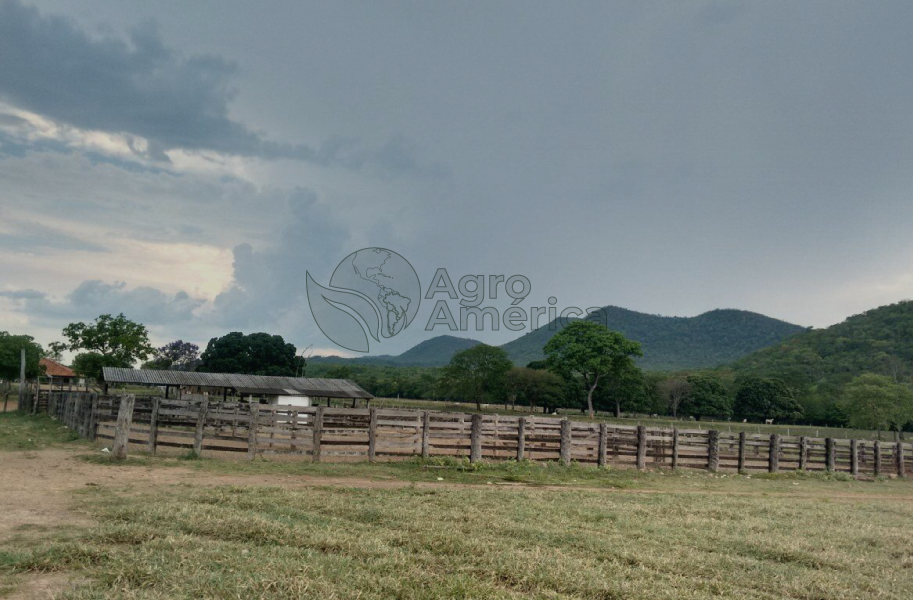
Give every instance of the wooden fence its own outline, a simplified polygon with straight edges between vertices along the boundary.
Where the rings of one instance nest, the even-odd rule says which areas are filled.
[[[570,462],[642,469],[657,468],[687,468],[713,471],[772,472],[796,470],[842,472],[856,476],[903,475],[913,471],[913,447],[910,443],[771,435],[589,423],[543,417],[470,414],[399,409],[304,407],[226,402],[205,397],[195,400],[183,400],[103,396],[74,392],[54,392],[49,400],[49,413],[89,439],[116,440],[120,431],[122,444],[139,444],[153,454],[161,448],[187,449],[200,454],[245,453],[250,460],[259,455],[277,455],[324,460],[392,460],[416,456],[467,457],[470,461],[507,459]]]

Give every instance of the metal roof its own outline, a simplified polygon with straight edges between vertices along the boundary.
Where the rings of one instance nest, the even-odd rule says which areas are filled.
[[[160,370],[142,370],[108,367],[103,367],[103,379],[109,383],[211,387],[241,389],[291,390],[306,395],[316,397],[372,399],[373,395],[364,390],[350,380],[339,379],[283,377],[239,374],[191,372]]]

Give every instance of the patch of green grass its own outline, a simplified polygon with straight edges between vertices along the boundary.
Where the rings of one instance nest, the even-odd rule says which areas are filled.
[[[46,415],[29,415],[18,412],[0,413],[0,451],[11,451],[38,450],[65,443],[76,441],[80,439],[77,434]]]
[[[589,598],[643,600],[716,598],[812,598],[823,600],[853,597],[900,599],[913,597],[913,578],[909,577],[913,556],[908,543],[913,503],[877,496],[855,502],[831,502],[822,510],[821,497],[786,499],[692,492],[685,477],[672,477],[675,485],[665,494],[499,487],[359,489],[326,486],[291,490],[274,487],[167,488],[145,496],[105,493],[85,499],[84,506],[98,517],[99,525],[74,538],[47,540],[26,548],[0,548],[0,572],[72,571],[89,578],[90,584],[63,597],[71,600],[197,598],[227,599],[234,598],[430,599],[443,598]],[[741,480],[742,485],[773,486],[777,482]]]

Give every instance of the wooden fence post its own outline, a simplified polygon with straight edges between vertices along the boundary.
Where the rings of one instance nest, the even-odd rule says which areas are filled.
[[[677,428],[673,428],[672,435],[672,469],[675,470],[678,468],[679,454],[679,432]]]
[[[421,448],[421,457],[427,459],[430,455],[430,411],[424,411],[423,414]]]
[[[826,470],[831,473],[835,471],[835,446],[833,438],[829,437],[825,439],[825,446]]]
[[[851,473],[854,478],[858,478],[859,474],[859,462],[858,441],[855,439],[850,439],[850,459]]]
[[[747,434],[745,431],[741,431],[739,435],[738,458],[738,462],[737,469],[740,474],[746,471],[746,450]]]
[[[779,469],[780,437],[779,433],[770,435],[768,469],[770,473],[777,473]]]
[[[95,441],[97,438],[97,424],[99,408],[99,399],[98,395],[93,393],[91,396],[92,400],[91,407],[91,411],[88,422],[88,437],[91,441]]]
[[[132,418],[135,401],[135,396],[131,393],[122,398],[119,408],[115,431],[114,441],[112,447],[112,458],[116,460],[124,460],[127,456],[127,446],[129,442],[129,434],[132,423]]]
[[[807,469],[808,453],[808,440],[806,436],[801,436],[799,446],[799,469],[803,471]]]
[[[520,461],[524,460],[525,456],[526,417],[519,417],[518,422],[518,433],[517,456],[517,460]]]
[[[904,452],[903,443],[900,439],[895,444],[895,454],[897,470],[897,474],[898,478],[905,478]]]
[[[253,401],[249,403],[248,441],[248,460],[254,460],[257,454],[259,418],[260,406],[258,402]]]
[[[324,414],[324,407],[321,406],[316,408],[313,432],[313,450],[312,452],[313,462],[320,462],[322,449],[321,447],[322,441],[323,420]]]
[[[715,430],[710,430],[708,433],[708,471],[716,473],[719,469],[719,431]]]
[[[471,418],[470,460],[471,463],[475,463],[481,460],[482,414],[473,414]]]
[[[879,439],[874,442],[874,475],[877,477],[881,475],[881,467],[882,459],[881,444]]]
[[[158,421],[160,406],[160,399],[156,397],[152,402],[152,408],[150,418],[148,442],[148,450],[150,454],[155,455],[157,451]]]
[[[644,470],[646,466],[646,449],[647,443],[646,426],[640,425],[636,429],[637,440],[636,463],[636,468],[639,470]]]
[[[200,403],[193,445],[193,452],[198,456],[202,456],[202,447],[206,422],[208,411],[208,406],[209,400],[208,396],[204,396]]]
[[[566,466],[570,465],[571,459],[571,422],[565,418],[560,423],[560,461],[562,465]]]
[[[373,407],[369,409],[368,449],[368,459],[371,463],[376,461],[376,450],[377,418],[377,409]]]
[[[297,449],[298,414],[299,414],[297,410],[291,410],[290,413],[290,452],[294,453]]]
[[[603,468],[606,464],[607,442],[607,424],[603,422],[599,426],[598,440],[597,457],[597,465]]]

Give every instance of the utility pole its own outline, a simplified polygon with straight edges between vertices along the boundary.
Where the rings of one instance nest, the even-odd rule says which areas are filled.
[[[22,410],[23,403],[25,396],[25,385],[26,363],[26,349],[22,347],[20,357],[21,357],[18,400],[17,409]]]

